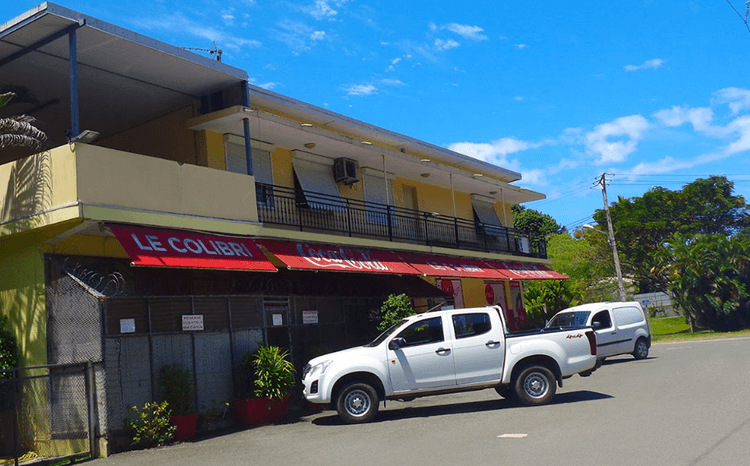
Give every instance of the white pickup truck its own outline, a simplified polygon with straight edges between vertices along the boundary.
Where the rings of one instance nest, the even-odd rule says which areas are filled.
[[[550,402],[564,379],[576,374],[588,376],[598,367],[596,338],[592,328],[561,328],[507,333],[502,308],[491,307],[445,310],[411,316],[391,328],[367,345],[325,355],[312,359],[303,370],[304,396],[312,403],[333,404],[342,420],[348,423],[366,423],[375,417],[381,400],[392,399],[409,400],[415,397],[488,388],[494,388],[502,396],[516,395],[520,402],[527,405],[542,405]]]

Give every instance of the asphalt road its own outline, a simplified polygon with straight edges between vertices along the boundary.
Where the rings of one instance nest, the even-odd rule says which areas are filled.
[[[639,362],[628,356],[610,359],[589,378],[568,378],[552,404],[540,407],[522,407],[501,398],[492,390],[418,399],[409,403],[389,402],[373,423],[362,425],[342,425],[332,410],[304,417],[286,424],[259,427],[210,439],[155,449],[122,453],[88,463],[96,466],[262,465],[336,466],[341,465],[428,465],[433,466],[543,464],[548,465],[749,465],[750,457],[750,337],[720,340],[652,345],[650,358]]]

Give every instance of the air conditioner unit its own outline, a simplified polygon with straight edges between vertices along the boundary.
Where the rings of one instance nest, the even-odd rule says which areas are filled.
[[[336,182],[342,182],[346,184],[352,184],[360,180],[359,173],[359,166],[357,161],[349,158],[338,158],[334,160],[333,170],[334,174],[334,178]]]

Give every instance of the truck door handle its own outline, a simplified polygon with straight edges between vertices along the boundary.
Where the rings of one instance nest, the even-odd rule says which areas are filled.
[[[499,341],[495,341],[491,340],[484,344],[488,347],[498,345],[502,343]]]
[[[440,355],[449,353],[450,352],[450,348],[445,348],[441,347],[436,350],[436,353]]]

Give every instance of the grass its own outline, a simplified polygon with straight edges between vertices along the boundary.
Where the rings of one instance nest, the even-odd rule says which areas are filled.
[[[693,333],[689,333],[689,327],[684,317],[665,317],[661,318],[652,318],[650,319],[653,342],[670,342],[691,340],[704,339],[733,337],[750,336],[750,329],[733,332],[720,332],[704,329],[698,329]]]

